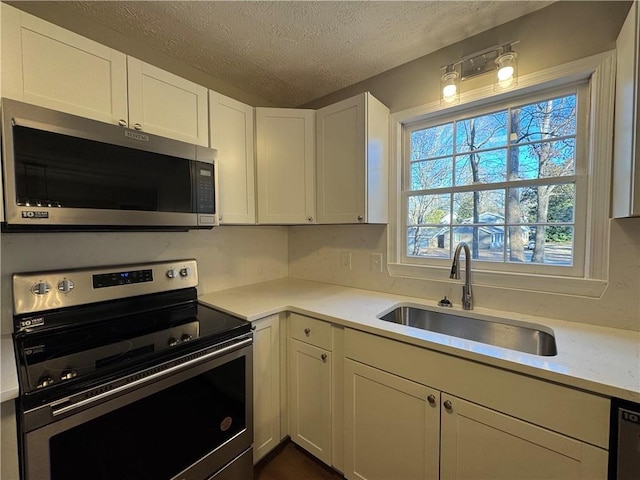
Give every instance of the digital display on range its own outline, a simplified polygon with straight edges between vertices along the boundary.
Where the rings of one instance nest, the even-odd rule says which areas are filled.
[[[153,276],[151,268],[145,270],[127,271],[93,275],[93,288],[100,288],[116,286],[153,281]]]

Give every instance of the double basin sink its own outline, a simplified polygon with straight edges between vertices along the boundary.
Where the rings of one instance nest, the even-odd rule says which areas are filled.
[[[483,320],[410,306],[401,306],[377,318],[382,320],[433,332],[452,336],[540,356],[555,356],[557,352],[555,338],[551,330],[545,327],[532,324],[517,325],[512,323],[490,320]]]

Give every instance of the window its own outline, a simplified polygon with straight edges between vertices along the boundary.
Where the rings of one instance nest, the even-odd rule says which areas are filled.
[[[459,104],[444,106],[436,102],[393,113],[391,117],[390,218],[388,229],[388,271],[393,276],[448,283],[452,252],[459,241],[468,241],[476,258],[473,264],[473,284],[491,287],[599,298],[606,289],[609,264],[609,217],[612,156],[613,102],[615,91],[615,53],[606,52],[520,77],[516,88],[498,94],[489,86],[462,93]]]
[[[565,274],[582,274],[584,235],[584,182],[578,182],[586,164],[584,143],[586,127],[583,112],[589,105],[581,98],[586,96],[587,86],[576,86],[570,88],[498,104],[452,116],[441,116],[405,126],[403,207],[406,213],[403,228],[405,233],[404,256],[408,261],[426,262],[450,259],[457,243],[463,241],[469,244],[473,259],[498,265],[483,265],[479,268],[522,269],[544,272],[543,266],[564,267]]]

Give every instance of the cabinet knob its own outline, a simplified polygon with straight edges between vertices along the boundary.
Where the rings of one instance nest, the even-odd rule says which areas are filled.
[[[134,125],[134,129],[137,130],[142,130],[142,125],[139,123],[135,123]]]
[[[357,221],[363,221],[364,218],[363,215],[358,215],[357,219],[359,220]]]
[[[436,399],[434,395],[432,394],[427,397],[427,399],[428,403],[433,406],[436,404]]]
[[[309,222],[313,222],[313,218],[314,217],[310,216],[308,217],[307,218],[307,219]]]
[[[327,361],[327,354],[321,354],[321,358],[323,363],[326,363]]]
[[[311,331],[310,328],[306,328],[305,327],[304,332],[307,337],[310,336]]]
[[[451,401],[447,400],[443,403],[443,404],[446,410],[451,411],[452,409],[452,405]]]
[[[125,127],[129,124],[128,123],[126,120],[122,119],[119,119],[121,120],[118,120],[118,125],[124,127]]]

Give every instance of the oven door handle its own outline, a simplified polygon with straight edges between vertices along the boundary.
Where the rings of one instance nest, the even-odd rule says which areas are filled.
[[[196,358],[165,369],[159,372],[151,374],[143,378],[133,381],[83,400],[69,404],[71,397],[64,398],[51,403],[52,415],[55,417],[86,406],[104,399],[131,389],[138,388],[143,385],[157,380],[161,378],[188,368],[223,355],[231,351],[239,349],[252,344],[253,340],[251,336],[249,338],[206,354]],[[132,376],[140,375],[140,372],[132,374]]]

